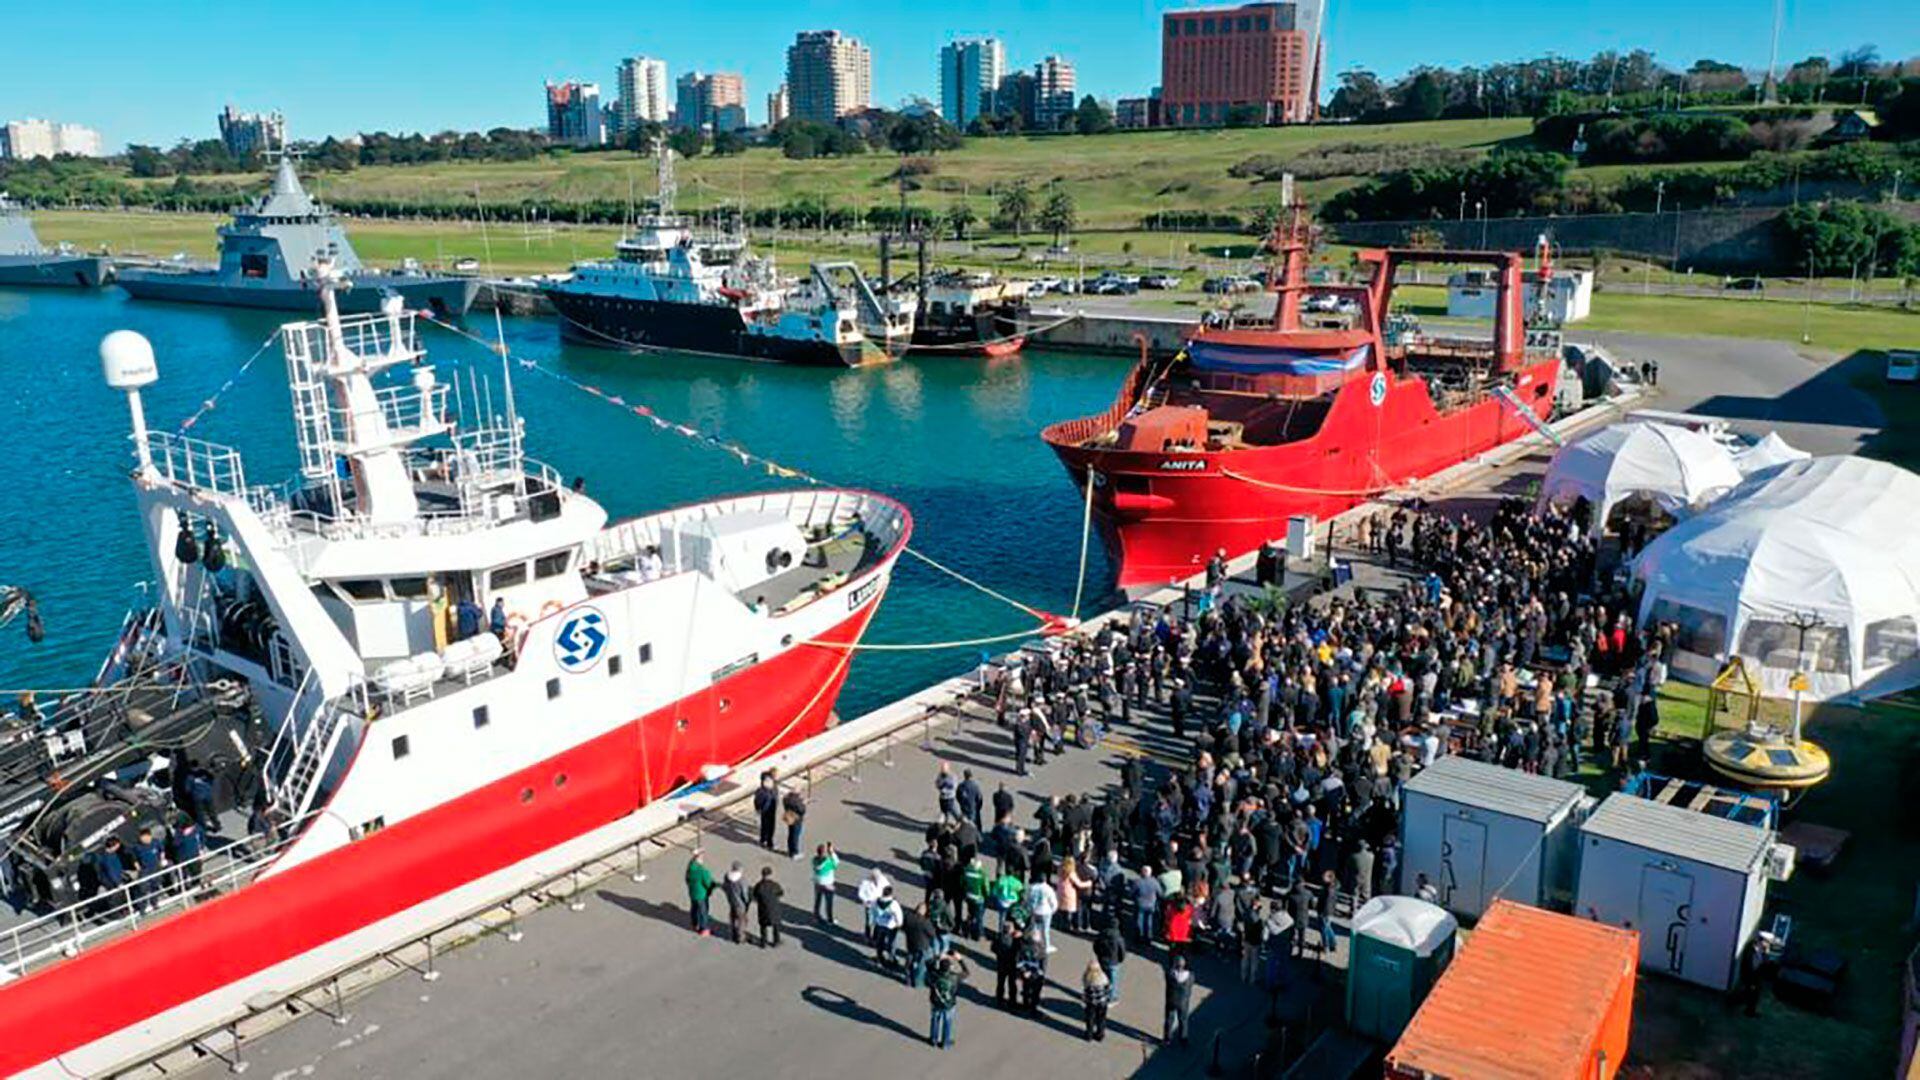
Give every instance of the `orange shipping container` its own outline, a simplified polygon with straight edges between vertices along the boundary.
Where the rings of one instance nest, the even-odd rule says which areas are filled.
[[[1497,899],[1464,943],[1386,1059],[1386,1076],[1395,1080],[1610,1080],[1620,1068],[1627,1050],[1638,952],[1638,933]]]

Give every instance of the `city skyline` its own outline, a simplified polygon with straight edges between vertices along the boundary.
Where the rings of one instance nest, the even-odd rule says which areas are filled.
[[[544,121],[528,88],[549,81],[597,82],[610,105],[621,59],[640,55],[665,60],[673,79],[691,70],[737,72],[745,79],[754,124],[763,121],[762,98],[786,80],[786,51],[800,30],[834,29],[863,42],[872,52],[872,103],[889,109],[912,97],[940,100],[939,54],[948,42],[971,37],[999,38],[1014,71],[1055,53],[1074,63],[1078,92],[1109,100],[1146,95],[1158,76],[1161,18],[1167,12],[1201,5],[1164,1],[1100,14],[1102,30],[1089,34],[1084,9],[1060,0],[987,0],[965,7],[888,10],[831,0],[797,13],[790,6],[744,0],[732,5],[734,34],[714,35],[706,13],[660,11],[632,33],[578,31],[601,6],[611,15],[631,13],[607,0],[582,0],[578,18],[539,21],[498,0],[477,0],[463,7],[460,25],[438,36],[361,34],[370,20],[406,23],[411,15],[431,21],[444,4],[381,5],[345,0],[319,25],[289,10],[244,8],[253,35],[263,38],[300,38],[309,48],[250,52],[216,31],[243,7],[210,3],[189,16],[132,4],[84,25],[56,9],[26,9],[11,16],[12,27],[37,46],[12,56],[0,75],[0,116],[55,116],[96,129],[111,153],[131,142],[163,145],[218,136],[212,120],[230,100],[285,113],[290,138],[305,140],[380,130],[395,132],[541,127]],[[1441,19],[1406,0],[1334,0],[1327,15],[1324,101],[1342,71],[1359,65],[1391,78],[1423,63],[1453,67],[1553,54],[1582,57],[1610,48],[1649,48],[1665,64],[1682,67],[1705,55],[1759,69],[1767,63],[1773,5],[1752,0],[1701,0],[1681,26],[1647,0],[1570,9],[1534,30],[1507,10],[1460,9]],[[1920,12],[1875,0],[1788,3],[1779,63],[1873,43],[1888,61],[1920,54]],[[341,82],[333,72],[342,51],[382,77]],[[1696,26],[1704,20],[1723,29],[1714,49],[1702,48]],[[119,73],[111,82],[87,75],[102,63]]]

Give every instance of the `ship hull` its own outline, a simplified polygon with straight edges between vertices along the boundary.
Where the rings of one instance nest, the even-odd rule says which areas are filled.
[[[985,313],[975,316],[941,322],[924,319],[917,321],[908,351],[908,355],[935,355],[998,358],[1017,354],[1024,346],[1026,338],[1017,332],[1018,316],[993,313]]]
[[[111,274],[107,259],[96,256],[30,255],[0,255],[0,286],[99,288]]]
[[[118,272],[115,283],[136,299],[312,313],[321,311],[318,288],[275,282],[237,283],[216,273],[127,268]],[[353,288],[335,295],[342,314],[363,314],[377,311],[386,292],[398,293],[411,308],[429,311],[440,317],[463,317],[475,300],[480,284],[477,279],[372,274],[352,277]]]
[[[699,780],[702,767],[716,761],[735,764],[775,753],[825,730],[853,652],[841,646],[858,640],[880,603],[877,595],[812,644],[802,644],[603,735],[346,845],[0,987],[0,1076],[32,1069],[52,1075],[93,1074],[192,1035],[220,1016],[245,1011],[248,997],[273,986],[251,986],[272,968],[349,939],[370,927],[592,831]],[[711,740],[680,728],[687,717],[705,718],[715,726]]]
[[[1194,452],[1119,451],[1081,445],[1049,431],[1048,441],[1078,486],[1084,484],[1090,469],[1095,476],[1094,517],[1123,589],[1136,593],[1183,580],[1203,571],[1208,560],[1221,548],[1232,558],[1285,537],[1289,516],[1308,513],[1319,522],[1390,490],[1422,479],[1536,430],[1513,406],[1492,397],[1445,413],[1436,410],[1423,379],[1393,379],[1378,406],[1371,401],[1369,380],[1361,377],[1343,385],[1319,430],[1310,437],[1277,446]],[[1560,362],[1551,359],[1522,370],[1515,391],[1537,419],[1549,416]]]
[[[772,362],[821,366],[857,366],[869,360],[869,347],[863,342],[845,344],[752,332],[739,311],[728,305],[675,303],[596,295],[551,288],[544,291],[562,320],[562,333],[570,342],[623,350],[655,350],[688,352]]]

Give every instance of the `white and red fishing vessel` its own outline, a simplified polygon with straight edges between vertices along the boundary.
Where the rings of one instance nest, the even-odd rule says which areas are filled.
[[[381,924],[732,768],[821,732],[912,527],[905,508],[873,493],[817,489],[736,497],[610,524],[603,507],[525,455],[508,372],[498,415],[476,380],[455,391],[424,361],[412,316],[393,298],[376,314],[342,318],[329,273],[321,319],[282,328],[301,476],[282,488],[252,484],[235,449],[146,428],[139,390],[158,376],[151,346],[129,331],[110,335],[100,350],[108,384],[126,392],[132,415],[133,487],[157,585],[153,610],[132,615],[94,690],[0,722],[0,834],[19,912],[0,925],[0,1075],[106,1073],[202,1028],[322,950],[338,958]]]

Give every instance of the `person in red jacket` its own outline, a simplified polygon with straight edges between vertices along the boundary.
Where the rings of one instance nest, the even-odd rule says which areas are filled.
[[[1194,909],[1184,895],[1176,895],[1169,905],[1166,920],[1166,936],[1169,943],[1170,956],[1179,956],[1187,954],[1191,946]]]

